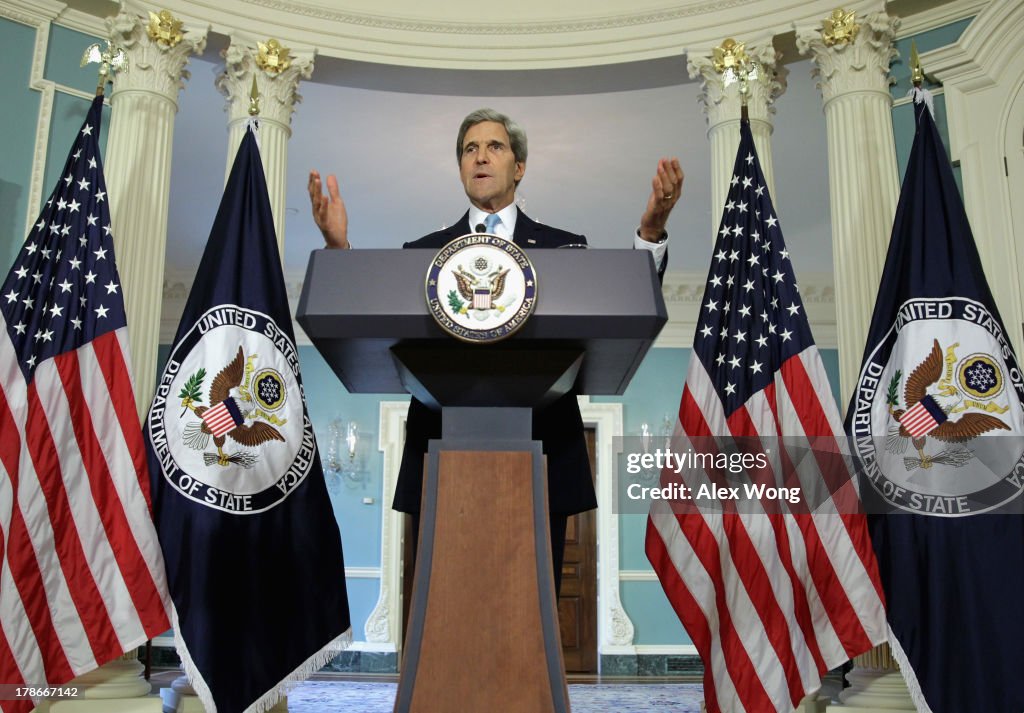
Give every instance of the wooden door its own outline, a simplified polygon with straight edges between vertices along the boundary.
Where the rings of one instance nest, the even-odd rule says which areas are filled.
[[[597,590],[596,525],[597,511],[592,510],[569,518],[567,525],[561,589],[558,605],[561,638],[566,671],[573,673],[597,673]],[[595,429],[587,427],[586,436],[593,474],[595,466]]]

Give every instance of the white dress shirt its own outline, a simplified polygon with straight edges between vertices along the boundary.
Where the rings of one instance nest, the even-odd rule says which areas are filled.
[[[518,211],[516,204],[512,203],[496,213],[501,220],[494,230],[494,234],[511,241],[513,238]],[[634,248],[648,250],[652,253],[656,268],[660,269],[664,261],[667,250],[668,238],[667,233],[665,239],[655,243],[649,242],[641,238],[638,227],[634,236]],[[484,224],[489,213],[471,205],[468,216],[470,229],[475,231],[478,225]]]

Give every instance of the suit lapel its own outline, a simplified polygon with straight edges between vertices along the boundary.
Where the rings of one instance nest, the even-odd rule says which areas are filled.
[[[519,246],[525,248],[535,248],[544,246],[541,233],[538,229],[538,224],[531,219],[524,213],[520,209],[516,219],[516,226],[513,235],[513,242]]]

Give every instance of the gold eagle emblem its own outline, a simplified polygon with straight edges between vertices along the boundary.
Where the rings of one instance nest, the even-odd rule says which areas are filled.
[[[903,392],[904,408],[897,408],[896,390],[900,376],[898,370],[889,386],[888,411],[897,424],[890,429],[886,448],[890,453],[903,454],[911,442],[918,452],[919,458],[904,458],[907,469],[929,468],[936,463],[960,467],[973,457],[973,452],[961,446],[946,449],[932,457],[923,452],[929,437],[949,444],[962,444],[993,430],[1011,430],[1002,420],[988,413],[967,412],[955,420],[948,416],[971,407],[982,407],[976,402],[968,401],[967,406],[953,377],[953,368],[957,360],[955,352],[959,342],[949,347],[945,359],[936,338],[928,355],[908,376]],[[902,418],[927,397],[941,408],[945,418],[936,426],[916,436],[909,431]]]
[[[249,468],[256,460],[252,455],[242,453],[226,454],[223,448],[228,437],[242,446],[255,447],[270,441],[286,441],[280,431],[268,423],[255,420],[257,406],[249,390],[246,375],[252,369],[247,367],[243,350],[240,345],[235,357],[214,378],[210,388],[209,406],[195,405],[193,399],[187,397],[181,404],[191,410],[201,421],[187,424],[183,433],[183,440],[188,446],[197,450],[204,450],[212,438],[218,454],[204,454],[208,466],[215,462],[222,467],[234,462]],[[243,420],[232,428],[217,435],[204,417],[210,409],[215,409],[230,400]]]

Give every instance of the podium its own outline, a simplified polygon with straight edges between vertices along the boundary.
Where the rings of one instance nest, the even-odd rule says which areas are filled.
[[[409,393],[442,413],[442,439],[431,441],[426,461],[417,563],[395,712],[408,713],[461,713],[466,710],[511,713],[568,713],[569,706],[559,634],[548,527],[546,474],[541,442],[532,440],[532,411],[574,390],[590,394],[622,394],[668,317],[653,263],[646,250],[536,250],[528,253],[537,274],[538,296],[534,313],[512,337],[494,344],[465,344],[446,334],[427,312],[424,281],[434,250],[319,250],[311,255],[296,319],[347,389],[354,393]]]

